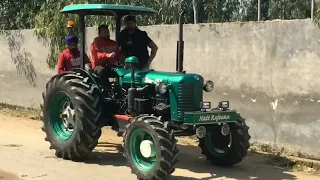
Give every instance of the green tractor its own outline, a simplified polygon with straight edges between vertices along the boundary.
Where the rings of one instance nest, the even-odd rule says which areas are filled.
[[[157,13],[153,9],[136,6],[110,4],[77,4],[64,7],[61,13],[68,14],[77,14],[80,19],[80,32],[81,68],[53,76],[46,85],[41,105],[43,125],[42,129],[46,134],[45,140],[50,143],[50,149],[54,149],[57,157],[77,161],[88,157],[98,143],[102,127],[117,123],[119,128],[115,128],[119,136],[123,136],[124,146],[124,156],[129,166],[138,179],[157,180],[167,179],[174,171],[174,167],[177,162],[178,149],[176,136],[191,136],[196,135],[199,139],[199,146],[206,157],[215,165],[230,166],[241,162],[248,152],[250,135],[245,120],[234,110],[229,110],[229,101],[221,101],[216,108],[211,108],[211,103],[203,100],[203,92],[211,92],[215,86],[211,80],[205,81],[201,75],[186,73],[183,69],[183,26],[181,13],[179,25],[179,38],[177,45],[176,72],[160,72],[152,70],[143,71],[135,68],[135,64],[139,61],[136,57],[128,57],[125,61],[129,66],[117,66],[113,69],[117,74],[112,83],[112,89],[103,89],[98,76],[84,69],[85,33],[85,15],[93,15],[114,16],[116,20],[116,39],[120,30],[122,17],[129,14],[140,14]],[[106,98],[105,91],[111,92]]]

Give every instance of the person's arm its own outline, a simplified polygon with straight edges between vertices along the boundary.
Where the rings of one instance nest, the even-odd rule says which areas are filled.
[[[121,65],[124,65],[125,61],[124,63],[125,58],[120,49],[119,45],[117,45],[116,48],[116,57],[117,61],[119,61]]]
[[[87,54],[85,52],[85,68],[88,72],[89,71],[92,69],[92,65],[90,60]]]
[[[152,40],[148,45],[149,48],[150,46],[151,52],[148,62],[150,64],[156,56],[158,49],[158,47]]]
[[[64,55],[62,52],[59,57],[57,66],[57,70],[59,74],[65,71],[65,67],[64,62],[65,60]]]
[[[156,56],[158,49],[158,47],[151,39],[147,34],[148,33],[144,32],[145,34],[144,33],[145,39],[145,41],[147,45],[151,50],[151,52],[148,60],[148,64],[150,64]]]

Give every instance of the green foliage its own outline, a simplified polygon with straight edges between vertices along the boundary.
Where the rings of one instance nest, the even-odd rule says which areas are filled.
[[[66,47],[64,39],[69,34],[75,34],[76,30],[75,28],[66,28],[67,21],[59,11],[65,6],[70,4],[69,1],[61,1],[49,0],[42,4],[39,12],[36,16],[35,29],[34,34],[40,39],[50,39],[44,43],[48,43],[50,48],[50,52],[47,58],[47,63],[50,68],[54,68],[56,64],[58,57],[62,50]],[[79,20],[75,17],[73,18],[75,25],[74,27],[78,27]],[[77,0],[81,3],[87,3],[83,0]]]
[[[35,15],[39,12],[40,6],[46,1],[44,0],[27,0],[23,1],[23,0],[18,1],[6,0],[2,0],[0,3],[0,29],[2,30],[23,29],[27,29],[32,28],[35,22]]]

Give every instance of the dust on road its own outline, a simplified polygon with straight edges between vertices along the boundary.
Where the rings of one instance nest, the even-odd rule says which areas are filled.
[[[0,180],[58,180],[68,180],[72,179],[83,180],[135,180],[136,178],[125,164],[125,161],[122,155],[122,138],[116,136],[115,132],[104,128],[102,137],[100,139],[98,146],[86,162],[74,162],[58,159],[54,156],[54,152],[49,150],[49,144],[44,141],[44,133],[40,130],[41,122],[22,118],[12,117],[0,114],[0,170]],[[266,164],[267,157],[262,155],[252,154],[246,157],[243,162],[231,168],[221,168],[210,165],[201,154],[199,149],[192,140],[179,139],[179,150],[180,148],[179,162],[176,167],[176,170],[170,179],[173,180],[193,180],[198,179],[209,180],[213,179],[222,180],[246,180],[250,179],[265,180],[291,180],[295,179],[308,180],[320,180],[319,176],[312,175],[301,172],[292,172],[283,168],[279,168]]]

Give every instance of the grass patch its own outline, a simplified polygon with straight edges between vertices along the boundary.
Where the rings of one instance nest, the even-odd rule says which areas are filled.
[[[5,103],[0,103],[0,113],[6,115],[15,117],[19,117],[28,118],[34,120],[40,120],[40,110],[38,109],[31,108],[20,106],[7,104]]]

